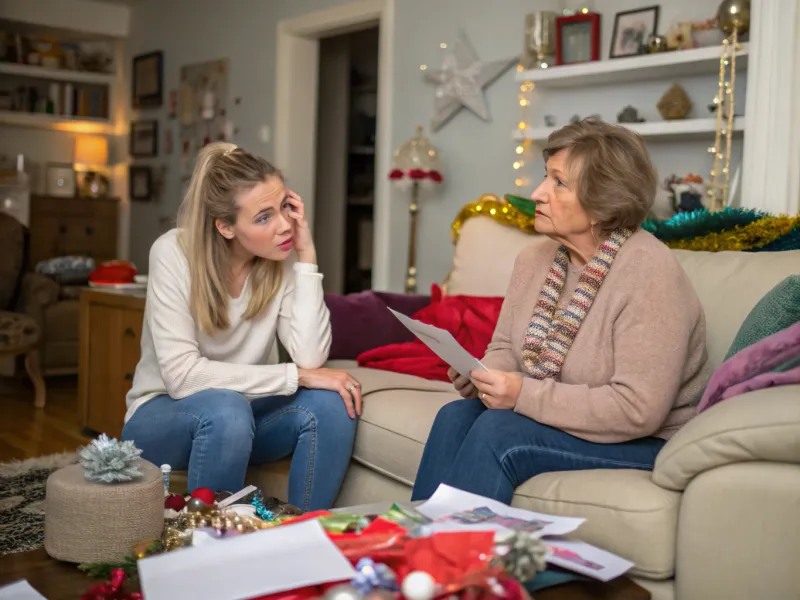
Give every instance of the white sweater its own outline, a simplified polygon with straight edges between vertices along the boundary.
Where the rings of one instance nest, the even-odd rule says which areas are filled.
[[[296,262],[294,256],[286,261],[280,291],[260,316],[246,321],[241,319],[250,299],[249,279],[238,299],[229,298],[230,328],[209,337],[198,329],[189,309],[190,279],[188,263],[177,241],[177,230],[173,229],[156,240],[150,251],[148,284],[141,345],[141,357],[136,369],[132,387],[127,396],[126,422],[140,406],[157,395],[167,394],[178,401],[204,389],[225,389],[239,392],[249,399],[293,394],[298,388],[298,368],[319,368],[327,359],[331,342],[330,313],[324,301],[322,278],[316,265]],[[277,364],[276,334],[295,363]]]

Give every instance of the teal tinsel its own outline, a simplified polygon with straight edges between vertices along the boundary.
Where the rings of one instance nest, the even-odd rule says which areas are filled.
[[[263,496],[261,491],[257,491],[251,501],[251,505],[255,506],[256,515],[263,520],[268,521],[274,520],[275,516],[273,511],[266,509],[263,500]]]
[[[533,218],[535,215],[536,203],[530,199],[510,194],[506,194],[505,199],[507,202],[529,217]]]
[[[642,228],[651,233],[664,243],[676,240],[687,240],[713,233],[717,233],[735,228],[737,226],[747,225],[770,215],[764,212],[751,209],[733,208],[728,207],[720,211],[714,212],[702,210],[678,214],[666,221],[650,220],[644,222]]]

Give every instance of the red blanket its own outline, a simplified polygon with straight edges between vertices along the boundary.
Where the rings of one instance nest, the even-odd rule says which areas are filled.
[[[449,331],[458,342],[477,359],[483,357],[493,334],[503,301],[502,297],[443,296],[440,287],[434,283],[431,290],[431,304],[415,313],[412,318]],[[366,351],[357,357],[359,366],[408,374],[434,380],[449,381],[447,374],[448,366],[426,346],[417,339],[411,342],[392,344]]]

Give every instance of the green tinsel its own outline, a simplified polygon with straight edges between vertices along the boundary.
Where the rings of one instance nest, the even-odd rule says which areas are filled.
[[[763,246],[747,250],[748,251],[766,251],[770,252],[775,251],[784,251],[800,249],[800,224],[789,233]]]
[[[131,555],[128,555],[119,562],[106,562],[84,563],[78,565],[78,569],[84,572],[91,578],[104,579],[108,579],[114,569],[122,569],[130,579],[138,578],[137,559]]]
[[[505,198],[506,201],[527,216],[532,218],[535,217],[536,203],[530,199],[506,193]]]

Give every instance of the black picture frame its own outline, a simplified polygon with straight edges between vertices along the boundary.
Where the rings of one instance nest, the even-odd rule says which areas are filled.
[[[609,49],[609,58],[621,58],[639,55],[643,53],[649,36],[657,34],[660,9],[659,4],[616,13]],[[648,17],[643,29],[629,28],[625,27],[624,20],[628,20],[636,14],[650,13],[650,17]],[[622,44],[619,36],[624,34],[629,38]],[[626,52],[625,46],[631,46]],[[633,33],[626,34],[630,29]]]
[[[129,141],[129,152],[132,157],[143,158],[151,158],[157,156],[158,152],[159,125],[157,120],[143,120],[131,122]]]
[[[156,51],[135,56],[132,61],[132,108],[150,108],[162,106],[164,93],[163,76],[163,51]]]
[[[129,192],[130,200],[135,201],[150,201],[153,197],[153,175],[151,167],[147,166],[129,166]]]

